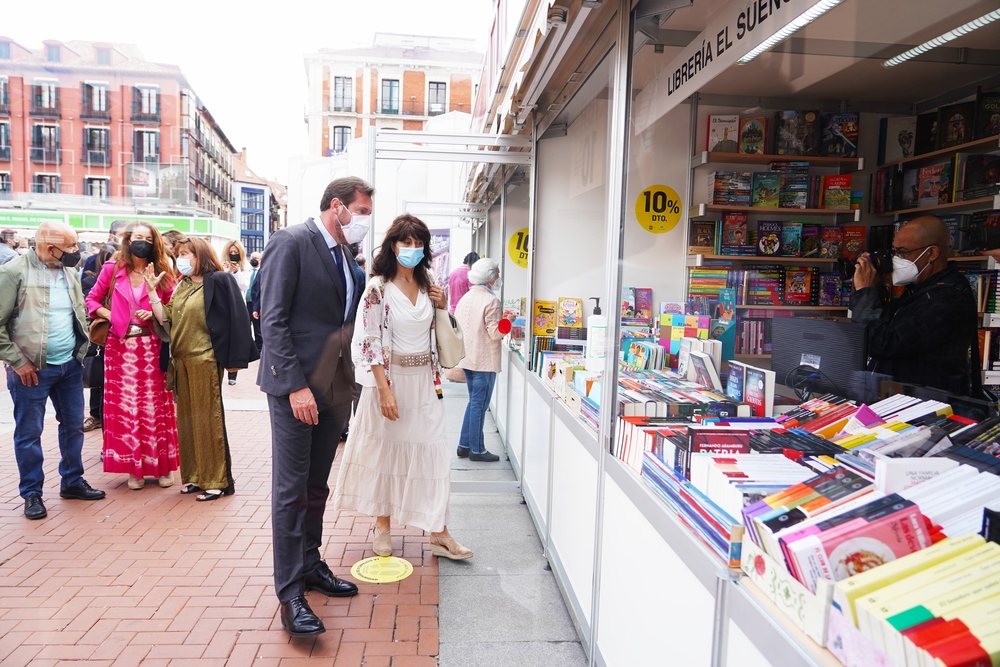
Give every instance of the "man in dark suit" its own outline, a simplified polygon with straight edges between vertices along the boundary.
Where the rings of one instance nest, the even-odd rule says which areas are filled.
[[[334,576],[320,556],[324,511],[329,492],[328,482],[341,430],[350,408],[355,377],[350,352],[351,335],[364,280],[345,244],[361,240],[370,224],[374,189],[362,179],[350,177],[333,180],[322,194],[319,216],[277,232],[268,240],[267,257],[256,280],[260,283],[260,318],[264,342],[257,381],[268,400],[272,437],[272,523],[275,590],[281,606],[281,622],[291,636],[312,636],[326,631],[321,620],[311,610],[303,593],[311,589],[330,596],[355,596],[358,587]]]

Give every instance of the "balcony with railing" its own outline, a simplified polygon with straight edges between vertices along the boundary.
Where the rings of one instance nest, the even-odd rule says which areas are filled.
[[[0,115],[8,116],[10,115],[9,102],[8,92],[6,86],[2,86],[4,87],[0,87]]]
[[[148,152],[150,153],[145,152],[142,148],[135,148],[133,151],[133,162],[151,164],[158,164],[160,161],[158,153]]]
[[[330,99],[329,111],[335,113],[343,113],[354,114],[354,99],[342,99],[344,100]]]
[[[149,99],[144,101],[141,97],[133,97],[131,122],[142,122],[159,123],[161,118],[161,105],[160,94],[155,95],[155,103],[151,104]]]
[[[0,161],[11,161],[11,145],[0,145]]]
[[[392,115],[399,115],[401,112],[401,104],[399,98],[390,98],[386,99],[381,99],[377,101],[376,108],[377,113]]]
[[[32,163],[47,164],[61,164],[61,152],[58,147],[46,147],[32,146],[30,149],[30,160]]]
[[[32,95],[31,104],[30,115],[35,117],[50,118],[61,118],[61,106],[58,91],[53,95],[49,94],[44,94],[36,90]],[[36,89],[39,87],[32,87]]]
[[[83,163],[92,166],[111,166],[111,153],[110,148],[99,148],[85,146],[82,155]]]
[[[90,100],[84,97],[79,118],[86,120],[110,120],[111,115],[109,110],[95,110]]]

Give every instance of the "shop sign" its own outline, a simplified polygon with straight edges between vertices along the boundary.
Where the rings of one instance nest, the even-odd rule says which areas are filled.
[[[521,228],[513,233],[508,241],[507,248],[507,255],[514,264],[522,268],[527,268],[528,264],[529,242],[528,228]]]
[[[635,213],[637,221],[644,230],[656,234],[668,232],[675,228],[680,220],[683,206],[680,197],[674,189],[668,186],[656,184],[645,188],[638,196],[635,205]]]
[[[13,211],[0,211],[0,226],[11,226],[36,227],[44,222],[61,222],[65,223],[66,219],[65,214],[46,214],[29,212]]]
[[[715,13],[715,18],[704,31],[679,53],[635,99],[635,132],[642,132],[741,58],[815,4],[815,0],[733,0],[723,9]]]

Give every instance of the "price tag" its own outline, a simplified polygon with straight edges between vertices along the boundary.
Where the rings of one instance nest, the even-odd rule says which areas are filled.
[[[528,264],[528,243],[529,237],[528,232],[528,228],[523,228],[514,232],[509,239],[507,247],[507,254],[513,263],[522,268],[527,268]]]
[[[681,199],[675,190],[668,186],[662,185],[652,185],[643,190],[638,196],[635,206],[635,213],[637,221],[643,229],[651,233],[660,234],[671,231],[677,225],[680,220],[682,209]]]

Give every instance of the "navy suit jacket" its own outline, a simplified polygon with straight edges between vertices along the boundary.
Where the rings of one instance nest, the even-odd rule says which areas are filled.
[[[364,277],[347,248],[342,246],[345,258],[354,276],[354,295],[345,315],[346,290],[343,278],[317,225],[322,224],[310,218],[305,223],[280,230],[269,238],[266,260],[257,275],[257,282],[260,286],[260,319],[263,344],[257,382],[263,392],[275,396],[284,396],[308,386],[319,400],[331,389],[352,392],[354,383],[350,344],[359,301],[364,288]]]

